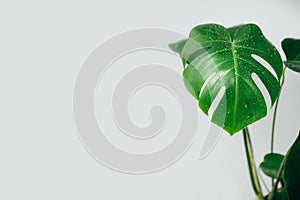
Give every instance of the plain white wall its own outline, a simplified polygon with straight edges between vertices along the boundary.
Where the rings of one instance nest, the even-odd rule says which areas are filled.
[[[250,22],[256,23],[262,28],[265,35],[279,48],[281,40],[286,37],[300,37],[299,12],[300,2],[288,0],[218,1],[214,0],[206,1],[193,0],[179,1],[164,0],[88,1],[31,1],[1,1],[0,6],[0,88],[1,94],[0,115],[1,119],[0,132],[0,199],[15,199],[85,199],[94,200],[98,199],[113,200],[120,199],[143,200],[161,200],[170,199],[175,200],[254,199],[248,175],[241,134],[230,137],[224,133],[215,149],[209,157],[203,160],[197,160],[198,147],[194,145],[180,160],[167,169],[151,174],[135,176],[114,171],[100,164],[89,155],[82,146],[76,133],[72,112],[72,94],[75,81],[82,64],[89,54],[100,44],[115,35],[125,31],[146,27],[156,27],[173,30],[187,35],[190,29],[197,24],[214,22],[229,26]],[[286,83],[280,103],[276,136],[276,151],[283,153],[296,137],[300,127],[300,103],[300,75],[287,70]],[[251,127],[256,159],[259,163],[269,148],[269,143],[271,120],[271,115]]]

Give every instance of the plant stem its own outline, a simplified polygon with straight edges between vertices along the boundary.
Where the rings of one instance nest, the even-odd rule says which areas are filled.
[[[262,182],[263,186],[264,186],[268,193],[270,193],[270,191],[268,187],[261,174],[260,170],[257,170],[258,174],[259,177]]]
[[[253,189],[255,193],[258,200],[264,200],[258,176],[256,166],[254,160],[253,150],[251,141],[249,133],[248,127],[247,127],[243,129],[243,136],[246,153],[248,166],[250,177]]]
[[[271,138],[271,153],[275,152],[274,151],[274,142],[275,132],[275,128],[277,113],[279,101],[281,93],[285,79],[285,73],[286,67],[284,67],[283,72],[282,79],[279,92],[278,97],[276,101],[275,106],[273,117],[272,127]],[[272,178],[272,187],[274,187],[274,178]]]
[[[282,79],[279,92],[278,97],[276,101],[275,106],[273,117],[272,127],[271,142],[271,153],[275,152],[274,151],[274,142],[275,128],[277,113],[278,106],[281,93],[285,78],[285,73],[286,67],[284,67],[283,72]]]
[[[268,200],[273,200],[274,197],[276,192],[277,192],[278,186],[279,183],[281,179],[280,177],[281,177],[283,172],[284,166],[285,165],[287,156],[285,156],[280,166],[276,181],[274,187],[273,187],[271,192],[268,198]]]

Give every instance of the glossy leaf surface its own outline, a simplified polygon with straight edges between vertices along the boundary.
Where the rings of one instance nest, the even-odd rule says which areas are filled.
[[[282,41],[282,47],[287,58],[287,61],[285,61],[285,65],[289,68],[296,72],[300,72],[300,41],[299,39],[295,39],[287,38]]]
[[[265,156],[263,161],[260,165],[261,170],[268,176],[272,178],[277,178],[279,172],[280,166],[284,158],[284,156],[276,153],[270,153]]]
[[[287,191],[283,188],[284,189],[282,189],[278,192],[276,192],[274,200],[289,200],[290,199]]]
[[[259,27],[253,24],[248,24],[228,29],[220,25],[214,24],[205,24],[193,28],[186,43],[180,51],[181,56],[185,62],[183,75],[185,84],[188,91],[199,101],[199,106],[204,113],[208,115],[209,110],[221,89],[224,88],[224,94],[217,106],[212,115],[212,122],[221,127],[232,135],[256,121],[267,115],[267,108],[266,103],[261,91],[252,78],[253,74],[257,75],[265,87],[270,97],[272,106],[278,96],[280,86],[279,81],[282,75],[282,60],[277,50],[263,35]],[[261,58],[269,64],[274,72],[275,76],[262,64],[255,59],[254,55]]]
[[[287,154],[284,170],[284,179],[285,187],[289,194],[290,199],[300,199],[300,132],[298,136],[298,137],[292,146]]]

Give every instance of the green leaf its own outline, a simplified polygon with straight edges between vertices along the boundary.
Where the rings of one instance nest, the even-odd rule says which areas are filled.
[[[168,45],[170,49],[177,53],[179,53],[180,57],[181,56],[182,50],[187,41],[187,38],[186,40],[182,40],[178,42],[174,43]],[[182,60],[182,61],[184,68],[186,64],[186,61],[183,57]]]
[[[237,29],[241,27],[243,25],[239,25],[237,26],[236,26],[228,28],[229,34],[230,32],[230,37],[233,38],[235,33]]]
[[[275,193],[275,197],[274,200],[289,200],[289,196],[287,191],[283,188],[284,189],[282,189],[278,192]]]
[[[168,45],[170,49],[177,53],[181,54],[183,48],[187,41],[188,40],[181,40],[181,41],[174,43]]]
[[[225,87],[225,91],[223,96],[212,115],[212,122],[221,127],[232,135],[256,121],[267,115],[267,108],[266,103],[261,91],[252,79],[252,75],[256,74],[265,86],[271,99],[272,106],[277,98],[279,93],[280,85],[279,81],[282,75],[283,66],[281,58],[277,50],[263,35],[259,27],[253,24],[247,24],[228,29],[220,25],[214,24],[207,24],[194,27],[190,33],[189,38],[181,50],[181,57],[185,60],[187,65],[184,70],[183,74],[185,85],[188,90],[199,102],[199,106],[206,115],[221,89]],[[268,62],[277,75],[275,76],[265,67],[253,57],[253,54]]]
[[[285,187],[289,194],[290,199],[292,200],[296,199],[300,199],[300,133],[299,133],[298,137],[290,149],[286,156],[286,160],[284,168],[284,176],[283,174],[284,179]]]
[[[272,178],[277,178],[279,172],[280,166],[284,158],[284,156],[280,154],[275,153],[272,153],[265,155],[263,162],[260,165],[261,170],[268,176]]]
[[[287,61],[285,61],[285,66],[296,72],[300,72],[300,40],[298,39],[286,38],[288,39],[284,39],[281,44],[282,46],[282,48],[287,58]]]

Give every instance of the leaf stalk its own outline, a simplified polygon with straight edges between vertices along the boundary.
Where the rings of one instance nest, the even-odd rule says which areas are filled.
[[[275,129],[277,114],[278,107],[279,101],[281,94],[283,86],[285,79],[285,75],[286,67],[284,67],[283,72],[282,79],[279,92],[278,97],[276,101],[273,115],[272,127],[271,138],[271,153],[275,152],[274,151],[274,143],[275,133]],[[272,178],[272,187],[274,187],[274,178]]]
[[[284,164],[285,166],[287,156],[285,156],[280,166],[276,181],[274,187],[273,187],[268,199],[269,200],[273,200],[275,196],[276,191],[277,193],[278,185],[281,179],[280,178],[282,175],[284,168]]]
[[[250,136],[249,133],[248,127],[247,127],[243,129],[243,137],[246,154],[248,166],[252,187],[255,193],[258,200],[264,200],[264,198],[262,192],[258,175],[254,159],[253,149]]]

